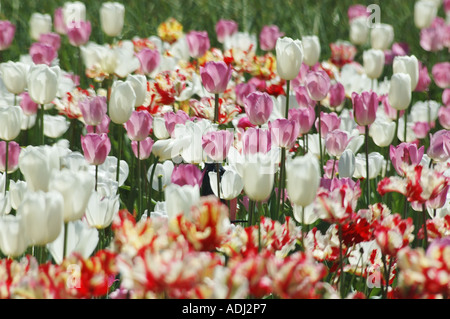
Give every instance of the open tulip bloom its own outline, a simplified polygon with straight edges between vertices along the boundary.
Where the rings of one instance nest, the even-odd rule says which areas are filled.
[[[337,3],[332,10],[324,6],[312,11],[309,3],[301,3],[306,20],[315,11],[319,27],[333,11],[346,13],[343,24],[333,20],[332,28],[308,29],[306,23],[298,39],[294,37],[299,3],[292,1],[274,6],[271,0],[266,3],[239,1],[213,5],[189,1],[170,7],[174,16],[189,13],[191,30],[172,17],[164,21],[142,19],[154,6],[161,15],[170,8],[155,1],[145,6],[109,1],[96,5],[89,1],[66,1],[60,6],[46,5],[52,12],[28,12],[33,6],[21,6],[19,21],[15,4],[2,6],[3,17],[15,19],[0,21],[0,193],[0,299],[120,299],[252,299],[252,313],[263,314],[261,306],[272,308],[270,299],[448,299],[450,295],[450,63],[446,55],[450,47],[450,1],[424,0],[399,4],[383,1],[384,23],[378,22],[377,6]],[[200,12],[216,17],[235,11],[262,19],[252,25],[224,19],[204,19]],[[189,303],[181,312],[199,313],[214,309]],[[267,7],[279,16],[278,25],[267,23]],[[18,22],[28,22],[27,32],[18,34]],[[412,13],[407,21],[390,8]],[[408,25],[416,28],[417,32],[403,29]]]

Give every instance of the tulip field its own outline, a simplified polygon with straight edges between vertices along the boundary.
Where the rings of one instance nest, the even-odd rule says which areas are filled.
[[[112,2],[67,1],[10,1],[0,4],[0,299],[230,299],[247,300],[249,308],[197,308],[186,302],[176,314],[222,313],[263,315],[268,300],[307,299],[450,299],[450,0],[341,2],[285,1],[127,1]]]

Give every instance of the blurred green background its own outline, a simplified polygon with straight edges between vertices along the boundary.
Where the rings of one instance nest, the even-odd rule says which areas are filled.
[[[202,0],[182,0],[152,1],[136,0],[132,1],[116,0],[126,6],[125,24],[122,39],[130,39],[135,36],[144,37],[155,35],[158,25],[170,17],[176,18],[183,26],[185,32],[192,30],[206,30],[210,37],[212,45],[220,47],[215,35],[215,24],[220,18],[231,19],[239,23],[239,31],[246,31],[258,35],[264,25],[276,24],[288,37],[299,38],[303,35],[315,34],[320,37],[322,48],[322,59],[327,59],[330,55],[329,43],[340,39],[347,40],[349,31],[347,12],[349,6],[355,4],[378,4],[381,10],[381,22],[393,25],[395,32],[395,42],[407,42],[413,54],[430,67],[436,62],[449,60],[449,53],[444,51],[434,54],[424,51],[419,44],[419,30],[415,27],[413,16],[415,0],[393,0],[389,1],[373,0],[368,1],[342,0],[283,0],[224,0],[220,1]],[[53,16],[54,9],[63,5],[65,1],[2,0],[1,5],[0,18],[9,20],[16,24],[17,30],[13,46],[3,53],[3,60],[17,60],[21,54],[27,53],[31,43],[28,28],[28,22],[32,12],[48,13]],[[91,40],[100,43],[107,42],[99,25],[99,8],[103,2],[84,0],[87,10],[87,18],[91,21],[93,28]],[[68,52],[60,52],[61,67],[69,66],[72,58],[73,48],[67,48]],[[442,6],[437,15],[445,17]],[[358,48],[360,53],[366,48]]]

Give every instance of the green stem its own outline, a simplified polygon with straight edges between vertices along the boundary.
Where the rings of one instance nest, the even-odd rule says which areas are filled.
[[[147,201],[147,217],[150,218],[151,212],[151,201],[153,188],[152,183],[153,183],[153,179],[157,164],[158,164],[159,158],[155,156],[155,160],[152,169],[149,181],[149,189]]]
[[[95,165],[95,191],[97,191],[98,181],[98,165]]]
[[[138,171],[137,177],[138,193],[138,218],[139,220],[142,214],[142,188],[141,173],[141,169],[140,150],[140,141],[137,141],[137,151]]]
[[[406,144],[407,140],[407,113],[409,112],[405,111],[404,116],[404,141]]]
[[[216,171],[217,175],[216,173],[217,179],[217,192],[219,200],[221,199],[220,186],[220,164],[218,161],[216,164]]]
[[[426,222],[427,219],[426,214],[427,214],[426,203],[422,204],[422,216],[423,220],[424,234],[424,248],[426,251],[428,244],[428,236]]]
[[[219,95],[217,92],[215,95],[215,100],[214,117],[214,123],[219,123]]]
[[[289,106],[290,90],[290,80],[287,80],[286,83],[286,98],[285,115],[286,120],[288,117]]]
[[[334,178],[335,172],[335,166],[337,158],[335,157],[334,157],[332,169],[331,180]]]
[[[370,197],[370,188],[369,169],[369,127],[367,124],[365,127],[365,145],[366,165],[366,175],[367,201],[367,205],[369,206],[371,202]]]
[[[342,235],[342,227],[339,223],[338,229],[339,243],[339,254],[340,272],[339,283],[341,298],[345,297],[344,296],[345,289],[344,288],[344,279],[343,260],[343,253],[342,242],[343,242]]]
[[[284,178],[285,163],[286,151],[284,147],[282,147],[281,150],[280,174],[279,177],[278,193],[277,206],[278,207],[277,212],[277,218],[280,218],[283,213],[284,207],[284,182],[285,176]],[[280,202],[282,202],[282,203],[280,207]]]
[[[401,111],[397,110],[397,115],[395,123],[396,124],[395,129],[394,141],[397,141],[398,144],[398,134],[399,122],[400,112]],[[394,142],[393,145],[395,145]]]
[[[122,149],[122,125],[118,124],[120,125],[117,125],[118,131],[118,150],[117,159],[116,176],[116,181],[119,182],[120,169],[120,165]]]
[[[318,106],[318,116],[317,114],[318,122],[319,143],[320,161],[320,165],[321,175],[322,177],[324,172],[323,165],[323,152],[322,147],[321,128],[321,105],[319,101]]]
[[[8,169],[9,151],[9,141],[6,141],[5,158],[5,181],[4,194],[6,197],[6,193],[8,188]]]
[[[248,226],[252,226],[253,222],[253,220],[252,222],[255,206],[255,201],[253,200],[249,200],[249,211],[248,222]]]
[[[63,247],[63,251],[62,260],[64,260],[66,255],[67,249],[68,230],[68,222],[64,222],[64,236]]]
[[[40,145],[44,145],[45,141],[44,136],[44,105],[41,104],[39,109],[39,113],[40,131]]]

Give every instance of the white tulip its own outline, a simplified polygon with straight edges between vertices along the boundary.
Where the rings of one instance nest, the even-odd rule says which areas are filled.
[[[151,175],[151,173],[155,164],[152,164],[149,168],[147,174],[147,180],[152,183],[152,188],[157,191],[159,191],[159,180],[161,180],[161,186],[163,191],[170,183],[171,185],[171,176],[174,168],[174,164],[171,160],[167,160],[162,163],[157,163],[155,169],[152,181],[150,181]]]
[[[58,83],[61,71],[59,66],[50,67],[44,64],[37,64],[39,65],[34,65],[30,68],[27,79],[28,92],[31,98],[35,103],[43,105],[44,104],[50,104],[55,98],[57,94],[58,90]]]
[[[310,36],[303,36],[301,42],[302,43],[304,56],[303,57],[303,62],[309,66],[313,66],[314,65],[319,61],[321,50],[320,42],[318,37],[314,35]]]
[[[87,223],[92,227],[99,229],[103,229],[110,226],[114,218],[117,214],[119,210],[119,195],[112,197],[107,197],[98,192],[93,192],[90,198],[87,206],[85,215]]]
[[[132,86],[129,82],[119,81],[114,82],[114,83],[111,89],[111,93],[109,105],[109,115],[112,121],[117,124],[123,124],[128,121],[134,109],[136,100],[136,95]]]
[[[406,110],[411,102],[411,77],[406,73],[396,73],[392,75],[390,82],[390,86],[388,96],[388,100],[390,104],[394,109],[399,110]]]
[[[14,210],[17,210],[28,191],[27,183],[23,181],[18,181],[10,180],[9,191],[9,195],[11,206]]]
[[[415,2],[414,7],[414,22],[416,27],[420,29],[427,28],[430,26],[434,19],[437,15],[438,7],[434,1],[426,0],[420,0]]]
[[[227,169],[223,174],[220,179],[220,199],[230,200],[235,198],[242,192],[244,184],[242,179],[239,174],[231,169]],[[217,186],[217,173],[212,171],[208,173],[210,181],[210,185],[213,192],[218,197]]]
[[[183,214],[187,216],[190,216],[191,207],[199,202],[200,198],[200,190],[198,185],[193,186],[189,185],[180,186],[176,184],[170,184],[165,188],[166,208],[167,214],[169,217],[169,219],[174,218],[179,214]]]
[[[363,52],[363,60],[364,70],[367,76],[372,79],[376,79],[380,77],[383,71],[385,62],[385,56],[383,50],[370,49]]]
[[[411,82],[411,91],[414,91],[417,85],[419,78],[419,64],[417,58],[413,55],[411,56],[396,56],[393,61],[393,73],[406,73],[410,76]]]
[[[7,106],[1,107],[0,105],[0,139],[8,141],[14,140],[20,133],[23,119],[24,115],[21,107],[19,106]]]
[[[51,32],[52,28],[52,19],[50,15],[48,14],[43,14],[35,12],[31,16],[29,23],[30,35],[32,39],[32,40],[39,41],[40,35],[43,34]]]
[[[369,128],[369,135],[377,146],[381,147],[385,147],[389,146],[392,142],[395,135],[395,122],[389,120],[379,119],[377,118],[372,124]]]
[[[171,160],[177,162],[176,158],[179,157],[181,152],[183,148],[183,140],[176,139],[170,138],[171,139],[159,140],[155,142],[152,147],[152,153],[159,158],[160,161]]]
[[[63,19],[66,26],[69,27],[79,27],[80,20],[81,21],[85,21],[86,19],[86,8],[85,4],[79,1],[76,1],[72,2],[65,2],[62,8]]]
[[[62,136],[68,129],[70,125],[70,123],[65,116],[59,115],[51,115],[45,114],[44,117],[44,135],[49,137],[52,138],[58,138]]]
[[[304,207],[297,205],[293,205],[293,215],[295,219],[298,223],[303,223],[306,225],[310,225],[317,221],[319,218],[318,214],[315,213],[314,206],[314,202],[309,205],[305,207]]]
[[[383,170],[385,166],[385,159],[380,153],[376,152],[371,152],[373,153],[369,153],[369,179],[375,179],[378,175],[383,174]],[[352,177],[358,179],[362,178],[366,179],[366,155],[361,153],[357,153],[355,160],[355,171]]]
[[[120,35],[122,31],[124,24],[125,12],[125,8],[123,4],[116,2],[106,2],[101,5],[100,11],[100,19],[101,27],[104,33],[111,37],[116,37]]]
[[[274,164],[269,153],[265,154],[257,153],[246,159],[243,170],[244,191],[251,200],[258,201],[264,201],[269,197],[272,191],[274,183],[274,176],[275,172],[274,168]]]
[[[287,178],[286,189],[288,193],[290,201],[294,204],[300,206],[305,207],[312,203],[315,199],[320,182],[320,171],[318,159],[309,153],[303,156],[299,156],[287,161],[286,166],[286,174]]]
[[[369,36],[369,32],[370,30],[367,21],[367,17],[360,17],[353,19],[350,23],[350,33],[349,37],[351,42],[356,45],[361,45],[365,44],[368,40]]]
[[[11,212],[11,202],[9,192],[8,190],[5,194],[4,190],[1,194],[0,192],[0,216],[7,215]],[[2,184],[4,185],[4,183]],[[2,187],[4,188],[4,186]]]
[[[8,91],[12,93],[17,95],[23,92],[27,86],[27,74],[29,66],[21,62],[17,62],[10,61],[0,64],[0,69],[4,85],[5,85]]]
[[[11,257],[17,257],[23,254],[27,248],[29,244],[28,238],[26,234],[26,226],[24,220],[22,216],[17,216],[9,215],[7,216],[0,216],[0,249],[4,255]]]
[[[392,26],[388,24],[378,23],[379,24],[375,24],[371,31],[370,38],[371,36],[371,46],[373,49],[386,50],[390,47],[394,39],[394,30]]]
[[[147,93],[147,79],[145,75],[135,74],[131,74],[127,76],[126,81],[130,83],[131,84],[136,96],[135,106],[137,107],[143,105],[145,101]]]
[[[304,55],[302,42],[299,40],[294,40],[288,37],[281,37],[277,39],[276,48],[277,72],[280,77],[285,80],[291,80],[295,79],[298,75],[302,64]]]
[[[339,177],[344,178],[350,178],[353,176],[355,169],[355,156],[352,150],[350,149],[346,149],[342,154],[339,159],[338,165]]]
[[[162,139],[166,139],[170,137],[170,135],[168,131],[167,130],[165,123],[165,119],[162,117],[154,117],[153,120],[153,130],[155,135],[157,139],[161,140]]]
[[[99,176],[99,181],[101,176],[105,176],[102,178],[109,180],[116,180],[117,168],[117,157],[111,156],[107,156],[107,157],[104,163],[98,166]],[[129,173],[129,166],[125,160],[121,160],[119,164],[119,176],[118,187],[122,186],[128,177]]]

